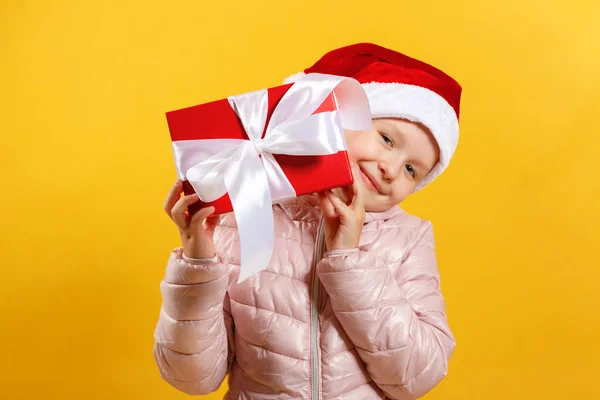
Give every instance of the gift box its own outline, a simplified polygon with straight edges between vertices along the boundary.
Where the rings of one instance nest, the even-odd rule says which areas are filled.
[[[208,205],[215,206],[215,215],[234,211],[239,230],[242,259],[242,279],[265,267],[270,257],[273,239],[272,204],[294,197],[351,184],[353,180],[344,138],[344,129],[359,130],[371,129],[371,122],[368,101],[361,85],[353,79],[321,74],[309,74],[294,83],[260,90],[166,113],[178,176],[182,180],[185,194],[199,193],[200,201],[187,208],[191,214]],[[254,264],[251,274],[244,265]]]

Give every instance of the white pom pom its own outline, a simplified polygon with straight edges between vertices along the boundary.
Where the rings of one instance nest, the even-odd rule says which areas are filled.
[[[287,84],[296,82],[299,79],[303,76],[306,75],[304,72],[299,72],[297,73],[292,75],[288,77],[283,80],[283,84]]]

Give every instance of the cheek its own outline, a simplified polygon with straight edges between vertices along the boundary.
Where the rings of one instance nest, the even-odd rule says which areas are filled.
[[[377,148],[377,143],[373,143],[372,141],[362,140],[357,140],[348,144],[348,156],[352,161],[365,160],[371,160],[376,158]]]
[[[349,158],[351,162],[355,162],[359,160],[361,158],[359,150],[361,149],[359,148],[353,144],[351,145],[349,145],[347,149],[348,158]]]
[[[392,193],[390,197],[390,201],[394,204],[400,203],[406,199],[411,192],[415,186],[415,182],[409,181],[402,176],[393,189]]]

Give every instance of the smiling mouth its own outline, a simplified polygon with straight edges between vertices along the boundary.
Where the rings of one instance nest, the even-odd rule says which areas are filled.
[[[365,185],[368,189],[377,193],[381,193],[380,192],[376,185],[364,171],[360,167],[360,172],[362,180]]]

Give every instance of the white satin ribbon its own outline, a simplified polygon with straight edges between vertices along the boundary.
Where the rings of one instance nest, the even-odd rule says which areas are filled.
[[[204,202],[211,202],[229,193],[238,227],[241,249],[241,268],[238,282],[266,268],[271,258],[274,242],[273,204],[296,196],[296,192],[272,154],[303,155],[329,155],[345,150],[344,129],[357,130],[371,129],[371,116],[367,97],[361,85],[355,79],[323,74],[308,74],[295,83],[285,94],[274,110],[266,130],[264,139],[261,138],[268,115],[268,93],[265,89],[228,98],[233,109],[239,117],[249,139],[204,139],[172,142],[178,176],[182,179],[187,179]],[[339,110],[312,114],[333,91]]]

